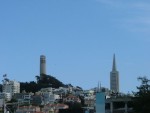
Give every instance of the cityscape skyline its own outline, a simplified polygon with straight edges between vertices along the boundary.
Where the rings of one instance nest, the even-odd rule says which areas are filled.
[[[73,1],[67,0],[61,1],[49,0],[39,1],[35,0],[29,1],[7,0],[9,1],[0,1],[0,49],[1,53],[0,58],[0,80],[2,80],[5,73],[12,80],[14,79],[21,82],[32,81],[36,81],[35,75],[39,75],[39,55],[46,55],[46,73],[55,77],[66,85],[70,83],[74,86],[79,86],[86,90],[97,86],[97,84],[100,80],[102,87],[110,88],[110,72],[112,68],[112,61],[113,55],[115,52],[117,63],[117,69],[119,72],[120,86],[119,90],[126,93],[136,91],[136,87],[141,83],[136,79],[140,76],[146,76],[150,79],[150,55],[149,51],[150,47],[150,24],[149,19],[150,17],[149,12],[150,8],[149,6],[150,2],[146,1],[134,0],[130,1],[128,0],[124,1],[116,0],[113,1],[109,0],[77,0]]]
[[[116,61],[115,54],[113,54],[112,67],[112,69],[110,73],[110,85],[109,83],[110,87],[102,86],[101,87],[107,88],[115,92],[120,92],[119,89],[120,85],[119,87],[119,72],[117,70]],[[42,73],[43,74],[52,75],[47,73],[46,72],[46,66],[47,68],[46,63],[46,56],[42,54],[42,56],[41,54],[39,59],[41,60],[39,60],[40,64],[39,66],[40,68],[39,72],[40,71],[39,75],[40,77]],[[111,78],[112,74],[114,76],[115,73],[115,79],[117,79],[117,81],[114,81],[114,78]],[[96,88],[98,86],[92,86],[94,87],[89,87],[88,89]],[[111,84],[115,82],[116,82],[118,83],[114,83],[118,86],[114,86]],[[25,81],[23,82],[37,81],[35,80],[31,80],[29,81]],[[3,77],[7,77],[7,74],[4,74]],[[80,87],[84,88],[83,87],[79,85],[75,85]],[[71,83],[65,83],[68,84],[73,84]],[[126,92],[126,93],[130,93],[128,92],[130,91]],[[54,77],[56,76],[54,75],[53,75]],[[9,75],[8,78],[9,80]],[[21,82],[23,81],[18,81]],[[102,83],[101,81],[100,84]],[[98,82],[99,84],[99,81]]]

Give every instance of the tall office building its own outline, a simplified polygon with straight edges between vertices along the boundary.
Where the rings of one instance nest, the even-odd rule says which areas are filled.
[[[41,76],[44,74],[46,74],[46,57],[43,55],[41,55],[40,58],[40,77],[43,78]]]
[[[119,92],[119,72],[117,71],[115,58],[115,54],[114,53],[113,60],[112,71],[110,73],[110,88],[113,92],[117,93],[115,92]]]

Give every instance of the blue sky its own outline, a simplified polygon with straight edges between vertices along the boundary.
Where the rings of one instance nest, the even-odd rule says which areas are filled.
[[[79,86],[86,90],[97,86],[99,80],[103,87],[109,88],[109,79],[112,66],[113,54],[116,53],[116,60],[117,68],[120,74],[120,91],[125,93],[129,92],[136,91],[136,87],[140,84],[137,80],[137,76],[146,76],[150,79],[150,31],[150,1],[146,0],[73,0],[8,0],[6,1],[0,1],[0,70],[1,80],[4,78],[1,76],[7,72],[8,78],[22,82],[31,81],[36,81],[35,76],[39,74],[39,63],[40,55],[44,54],[46,56],[47,64],[47,73],[55,77],[66,84],[70,83],[75,86]]]

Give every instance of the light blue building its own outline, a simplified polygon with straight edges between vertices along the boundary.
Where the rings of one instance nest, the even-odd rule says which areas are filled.
[[[96,93],[96,113],[105,113],[105,93],[101,92],[97,92],[99,93]]]

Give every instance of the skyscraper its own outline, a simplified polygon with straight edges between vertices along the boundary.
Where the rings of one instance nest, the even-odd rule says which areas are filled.
[[[40,58],[40,77],[44,74],[46,74],[46,57],[43,55],[41,55]]]
[[[115,92],[119,92],[119,72],[117,71],[115,58],[115,54],[114,53],[113,60],[112,71],[110,73],[110,88],[113,92],[117,93]]]

